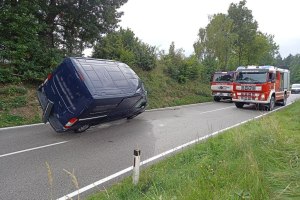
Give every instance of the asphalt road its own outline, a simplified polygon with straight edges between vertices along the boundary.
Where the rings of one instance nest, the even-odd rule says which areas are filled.
[[[51,199],[51,193],[53,199],[59,198],[76,190],[70,177],[64,170],[75,172],[80,188],[92,183],[131,166],[133,162],[133,150],[138,147],[142,153],[141,157],[142,161],[198,138],[263,114],[250,106],[243,109],[237,109],[233,103],[219,103],[207,103],[167,109],[147,111],[133,120],[122,120],[94,127],[81,134],[67,133],[59,134],[54,132],[50,125],[42,125],[5,129],[0,129],[0,199],[25,199],[32,200]],[[51,192],[46,162],[50,164],[53,180],[53,188]],[[300,95],[291,95],[287,102],[300,98]],[[83,197],[94,190],[80,195]],[[97,190],[104,188],[101,184]]]

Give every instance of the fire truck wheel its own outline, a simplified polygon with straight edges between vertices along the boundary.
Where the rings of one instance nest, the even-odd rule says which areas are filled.
[[[274,109],[275,105],[275,98],[273,95],[270,100],[270,103],[268,105],[268,109],[266,110],[271,111]]]
[[[221,98],[217,96],[215,96],[214,99],[214,101],[219,102],[220,102]]]
[[[245,103],[239,102],[235,102],[236,107],[239,108],[243,108],[244,104]]]
[[[281,103],[282,106],[285,106],[287,102],[287,95],[285,93],[284,98]]]

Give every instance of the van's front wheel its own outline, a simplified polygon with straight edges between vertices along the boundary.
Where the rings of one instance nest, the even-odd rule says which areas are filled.
[[[73,131],[76,133],[80,133],[84,132],[91,127],[90,126],[89,124],[85,124],[87,125],[83,125]]]

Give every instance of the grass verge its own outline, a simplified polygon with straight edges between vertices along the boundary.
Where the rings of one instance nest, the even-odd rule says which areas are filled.
[[[109,189],[89,197],[88,200],[114,199],[217,199],[300,199],[300,101],[284,109],[266,116],[257,121],[252,121],[242,126],[227,131],[222,134],[194,146],[143,170],[140,177],[140,181],[137,186],[133,186],[131,177],[126,178],[122,182],[115,185]]]
[[[20,125],[36,123],[40,122],[40,115],[41,113],[39,109],[39,105],[37,100],[35,91],[35,87],[31,85],[1,85],[0,90],[0,127],[3,127]]]

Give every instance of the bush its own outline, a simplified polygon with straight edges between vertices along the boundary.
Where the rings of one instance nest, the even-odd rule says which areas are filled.
[[[0,66],[0,83],[19,83],[21,81],[21,77],[16,76],[13,72],[14,70],[13,68],[9,68]]]
[[[156,64],[156,48],[142,42],[138,39],[130,29],[120,29],[119,31],[108,34],[99,40],[94,49],[92,57],[103,59],[110,59],[114,60],[121,61],[131,66],[135,66],[140,68],[146,71],[149,71],[155,68]]]

